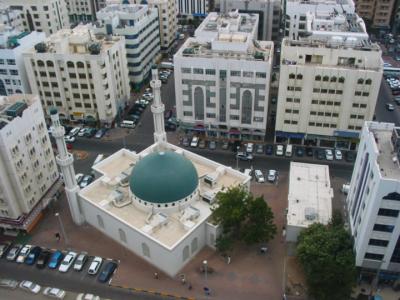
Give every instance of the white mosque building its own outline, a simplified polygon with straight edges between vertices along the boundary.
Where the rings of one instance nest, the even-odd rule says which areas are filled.
[[[77,198],[69,196],[71,215],[77,224],[87,222],[170,276],[175,276],[183,266],[205,246],[215,247],[215,242],[220,230],[219,226],[210,222],[211,209],[217,193],[233,186],[241,185],[249,189],[250,185],[250,177],[240,172],[168,143],[164,129],[164,106],[161,101],[160,89],[161,83],[157,76],[157,69],[153,68],[151,85],[153,89],[154,99],[151,109],[153,113],[155,130],[154,137],[155,143],[139,153],[121,149],[93,167],[96,177],[94,182],[80,191]],[[54,111],[53,120],[58,116]]]

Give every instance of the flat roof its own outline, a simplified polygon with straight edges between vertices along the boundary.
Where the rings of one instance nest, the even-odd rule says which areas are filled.
[[[135,164],[143,157],[150,153],[157,151],[173,151],[186,157],[192,162],[198,174],[200,195],[216,192],[228,187],[247,183],[251,178],[238,171],[207,159],[184,149],[168,143],[163,143],[158,149],[156,143],[139,153],[132,152],[126,149],[122,149],[108,157],[94,166],[93,169],[103,175],[80,192],[81,200],[88,201],[142,234],[147,236],[170,250],[198,226],[207,220],[211,214],[210,204],[202,200],[195,200],[191,203],[191,207],[199,213],[198,217],[191,220],[191,226],[187,227],[182,219],[182,212],[161,211],[166,216],[168,221],[162,226],[154,227],[153,230],[148,231],[149,225],[149,213],[138,208],[132,203],[122,207],[116,207],[108,200],[110,196],[116,189],[122,193],[123,201],[128,202],[131,198],[131,194],[129,184],[122,186],[117,183],[122,174],[130,175]],[[221,175],[217,177],[216,184],[212,187],[204,183],[203,179],[206,175],[215,176],[216,171]]]
[[[289,185],[288,203],[287,224],[288,226],[307,227],[312,224],[318,222],[323,224],[327,224],[331,218],[332,214],[332,206],[333,190],[330,184],[329,169],[328,165],[311,164],[295,162],[291,162],[290,166]]]

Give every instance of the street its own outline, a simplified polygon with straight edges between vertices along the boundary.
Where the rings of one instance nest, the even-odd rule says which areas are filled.
[[[394,103],[390,87],[386,83],[384,79],[382,79],[381,85],[375,110],[376,121],[383,122],[394,123],[398,126],[400,126],[400,107]],[[386,103],[392,103],[395,107],[395,111],[388,111],[386,108]]]

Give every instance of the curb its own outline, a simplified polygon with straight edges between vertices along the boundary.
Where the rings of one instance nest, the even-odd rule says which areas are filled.
[[[144,293],[161,296],[166,297],[173,299],[188,300],[197,300],[194,298],[190,297],[186,297],[178,295],[171,294],[163,292],[161,292],[150,290],[142,289],[140,288],[128,287],[117,285],[112,285],[112,284],[109,286],[116,288],[125,289],[134,292],[140,293]]]

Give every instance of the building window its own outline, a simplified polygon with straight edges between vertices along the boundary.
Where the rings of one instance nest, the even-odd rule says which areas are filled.
[[[262,72],[256,72],[256,78],[266,78],[266,73]]]
[[[118,228],[120,240],[125,243],[127,242],[125,231],[120,228],[119,230]]]
[[[364,82],[365,81],[361,78],[360,77],[357,81],[358,84],[363,84]]]
[[[231,70],[230,72],[230,76],[235,77],[240,77],[241,75],[241,71],[239,71]]]
[[[97,215],[97,220],[99,227],[103,228],[104,230],[104,223],[102,217],[99,215]]]
[[[204,72],[204,70],[199,68],[194,68],[193,70],[193,74],[203,74]]]
[[[366,85],[371,85],[372,84],[372,80],[371,79],[367,79],[365,82]]]
[[[183,262],[187,260],[189,257],[189,246],[185,246],[182,253],[182,260]]]
[[[394,226],[394,225],[379,224],[375,224],[373,228],[374,232],[375,231],[390,232],[389,233],[393,232]]]
[[[252,78],[254,77],[254,72],[250,72],[246,71],[248,72],[243,71],[243,77]]]
[[[383,259],[384,255],[382,254],[370,253],[366,252],[368,253],[365,253],[365,259],[378,260],[379,260],[379,261]]]
[[[329,76],[324,76],[323,79],[324,82],[328,82],[329,80]]]
[[[343,77],[339,77],[338,83],[339,82],[340,83],[344,83],[345,82],[345,78]]]
[[[200,87],[196,87],[194,91],[194,101],[195,115],[195,119],[198,120],[204,120],[204,93],[202,88]]]
[[[321,81],[321,77],[322,76],[319,75],[315,76],[315,81]]]
[[[198,239],[197,237],[193,239],[191,243],[191,250],[192,256],[198,249]]]
[[[330,82],[336,82],[337,81],[337,77],[333,76],[332,78],[331,76]]]
[[[399,210],[389,209],[384,208],[380,208],[378,212],[378,215],[383,216],[391,217],[395,217],[397,218],[399,214]]]
[[[190,74],[191,73],[191,69],[189,68],[181,68],[181,72],[186,74]]]
[[[242,97],[242,124],[251,124],[252,116],[252,96],[250,91],[249,90],[245,90]]]
[[[150,258],[150,250],[149,246],[145,243],[142,243],[142,252],[143,256],[145,256],[149,258]]]
[[[289,79],[293,79],[297,76],[293,73],[289,74]]]
[[[391,200],[400,201],[400,194],[396,192],[392,192],[394,193],[390,193],[383,197],[384,200]]]
[[[215,69],[206,69],[206,75],[215,75],[216,74]]]
[[[386,247],[389,243],[390,242],[386,240],[374,239],[370,239],[369,241],[369,245],[377,246]]]

